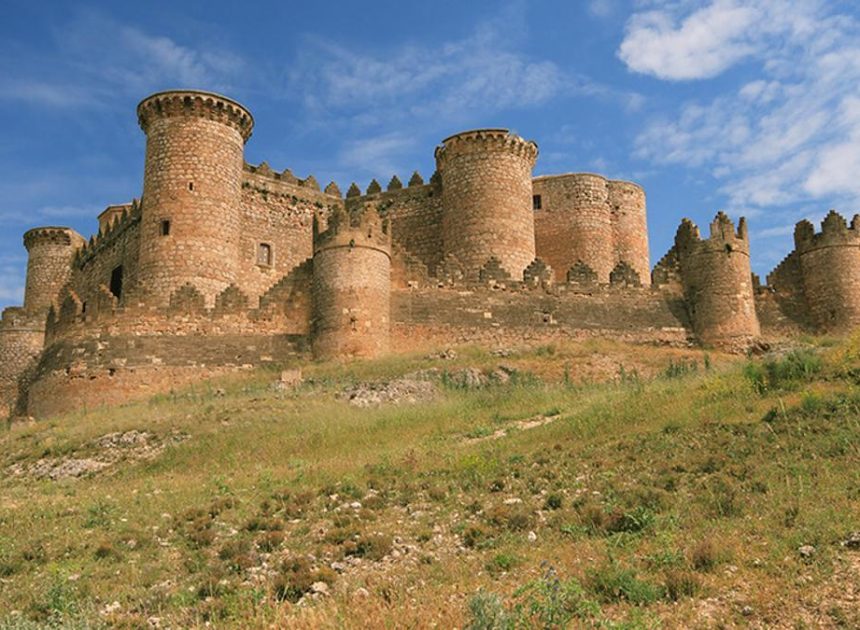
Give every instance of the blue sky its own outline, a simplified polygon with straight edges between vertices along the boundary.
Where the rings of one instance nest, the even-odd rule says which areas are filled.
[[[433,148],[445,135],[476,126],[504,126],[538,142],[541,152],[535,174],[588,170],[640,182],[647,190],[652,263],[669,249],[679,220],[687,215],[704,228],[718,209],[750,218],[754,270],[765,275],[791,248],[792,225],[802,217],[819,221],[830,207],[852,216],[860,198],[860,14],[855,2],[804,0],[689,0],[479,1],[273,2],[67,2],[3,0],[0,45],[0,306],[21,303],[26,259],[20,234],[37,225],[68,225],[89,236],[97,227],[95,216],[108,204],[127,201],[141,193],[144,143],[134,112],[138,100],[155,91],[183,86],[220,91],[244,103],[256,117],[256,131],[246,147],[246,160],[338,183],[343,191],[354,179],[364,188],[374,176],[384,185],[395,172],[403,179],[417,168],[427,179],[433,170]]]

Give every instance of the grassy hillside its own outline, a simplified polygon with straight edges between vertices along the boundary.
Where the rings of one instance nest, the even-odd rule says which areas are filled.
[[[305,382],[295,390],[272,387],[279,373],[262,371],[129,405],[14,426],[0,434],[0,628],[73,627],[154,627],[439,628],[592,627],[604,628],[701,627],[859,627],[860,551],[850,537],[860,526],[860,342],[812,341],[807,346],[751,361],[697,351],[593,341],[542,347],[499,356],[468,348],[453,358],[404,357],[346,365],[320,364],[304,367]],[[393,396],[417,400],[357,407],[343,394],[359,383],[393,382]]]

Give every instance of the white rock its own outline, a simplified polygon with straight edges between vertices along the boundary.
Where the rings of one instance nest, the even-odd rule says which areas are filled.
[[[311,591],[316,594],[324,595],[328,595],[329,589],[328,584],[319,580],[318,582],[314,582],[311,586]]]
[[[535,532],[530,530],[527,537],[530,542],[534,542],[537,540],[537,536]]]

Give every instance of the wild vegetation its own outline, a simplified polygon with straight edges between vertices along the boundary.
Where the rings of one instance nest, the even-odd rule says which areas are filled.
[[[758,358],[736,358],[695,350],[626,345],[604,341],[573,342],[496,354],[472,348],[434,357],[409,356],[362,363],[310,365],[296,390],[272,387],[278,373],[263,370],[156,398],[144,403],[10,426],[0,437],[0,628],[121,627],[471,628],[858,627],[860,621],[860,400],[860,341],[815,340]],[[412,403],[355,406],[344,393],[363,383],[393,382],[404,376],[432,381],[435,394]]]

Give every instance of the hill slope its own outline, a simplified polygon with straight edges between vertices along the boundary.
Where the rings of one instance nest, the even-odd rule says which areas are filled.
[[[860,527],[860,342],[825,343],[754,361],[687,350],[592,341],[497,354],[466,349],[459,356],[407,357],[348,365],[307,365],[303,384],[273,386],[279,374],[264,371],[131,405],[11,427],[0,439],[0,627],[130,627],[390,627],[858,627],[860,541],[851,537]]]

